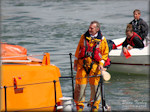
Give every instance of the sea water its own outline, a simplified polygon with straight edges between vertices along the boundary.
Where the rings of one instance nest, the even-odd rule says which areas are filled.
[[[28,54],[36,55],[41,54],[48,51],[51,55],[51,63],[54,64],[60,68],[61,76],[71,76],[70,63],[69,53],[73,53],[73,61],[74,59],[74,54],[79,41],[81,35],[87,31],[91,21],[96,20],[100,22],[102,34],[108,39],[113,39],[118,38],[125,37],[125,30],[126,26],[133,18],[133,9],[141,9],[141,17],[149,24],[149,0],[85,0],[1,0],[1,41],[22,46],[28,49]],[[111,73],[111,80],[108,82],[104,82],[105,94],[106,103],[111,106],[112,110],[149,110],[149,80],[148,75],[131,75],[127,74]],[[72,97],[72,84],[70,79],[60,79],[62,91],[64,96],[68,97]],[[86,101],[88,101],[90,97],[90,89],[89,84],[86,90]],[[77,72],[73,71],[73,75],[75,76]]]

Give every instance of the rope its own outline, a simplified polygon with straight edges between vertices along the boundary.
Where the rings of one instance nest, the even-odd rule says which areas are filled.
[[[28,55],[24,55],[20,56],[15,56],[5,57],[1,57],[2,59],[5,58],[10,58],[21,57],[26,57]]]
[[[87,78],[100,77],[100,75],[92,75],[94,76],[90,76],[84,77],[75,78],[73,79],[78,79]],[[65,76],[63,77],[58,77],[61,78],[73,78],[70,76]]]
[[[46,54],[44,52],[43,54],[31,55],[27,55],[15,56],[3,57],[1,57],[1,59],[6,58],[14,58],[21,57],[32,56],[30,57],[42,56]],[[68,54],[51,54],[50,52],[50,55],[70,55]],[[76,55],[71,55],[74,56]]]
[[[118,47],[122,45],[124,43],[121,43],[117,45],[115,46]]]
[[[56,54],[58,53],[54,54],[53,53],[51,54],[50,52],[50,55],[69,55],[69,53],[67,54]],[[74,56],[74,55],[73,54],[73,56]]]
[[[38,56],[42,56],[46,54],[44,52],[43,54],[31,55],[27,55],[33,57]]]
[[[39,56],[43,56],[45,54],[41,54],[37,55],[27,55],[15,56],[3,57],[0,58],[12,58],[21,57],[32,56],[32,57]]]
[[[53,83],[53,81],[47,81],[49,82],[45,82],[33,83],[21,85],[16,85],[19,86],[26,86],[31,85],[42,84],[49,83]],[[7,88],[10,88],[15,86],[7,86]],[[59,80],[56,80],[56,82],[59,82]],[[1,87],[0,89],[4,88],[5,87]]]

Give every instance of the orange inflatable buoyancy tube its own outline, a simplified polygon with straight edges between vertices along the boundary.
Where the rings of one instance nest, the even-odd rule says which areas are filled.
[[[27,49],[26,49],[23,47],[18,45],[14,45],[3,43],[1,43],[1,60],[26,60],[27,58]]]

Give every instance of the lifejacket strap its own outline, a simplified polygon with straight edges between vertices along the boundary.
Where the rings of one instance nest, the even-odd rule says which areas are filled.
[[[94,62],[93,60],[91,64],[90,63],[90,67],[87,71],[85,64],[86,66],[86,60],[83,60],[83,67],[88,75],[89,75],[90,72],[93,66]]]

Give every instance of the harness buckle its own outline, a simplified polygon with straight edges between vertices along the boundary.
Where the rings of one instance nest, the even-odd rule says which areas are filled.
[[[92,52],[86,52],[86,56],[89,57],[93,56],[92,55]]]

